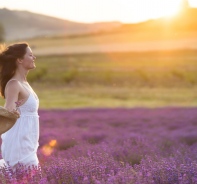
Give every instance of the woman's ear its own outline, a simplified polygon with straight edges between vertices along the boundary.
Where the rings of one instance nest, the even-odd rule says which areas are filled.
[[[22,62],[22,59],[20,58],[19,58],[15,61],[19,64],[23,63]]]

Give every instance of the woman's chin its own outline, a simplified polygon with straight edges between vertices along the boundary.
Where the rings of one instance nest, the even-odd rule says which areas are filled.
[[[28,70],[36,69],[35,68],[37,67],[35,65]]]

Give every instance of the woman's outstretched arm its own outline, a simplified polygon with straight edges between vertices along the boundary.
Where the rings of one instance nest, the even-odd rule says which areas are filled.
[[[14,80],[9,82],[8,83],[5,90],[5,104],[4,106],[7,110],[16,114],[19,115],[19,113],[16,108],[16,103],[18,100],[19,93],[20,91],[20,87],[18,83],[18,81]]]

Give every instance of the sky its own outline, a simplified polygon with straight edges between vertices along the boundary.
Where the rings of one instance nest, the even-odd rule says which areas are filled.
[[[153,19],[165,16],[169,17],[177,13],[181,6],[180,5],[182,0],[17,0],[0,0],[0,8],[7,8],[13,10],[25,10],[37,13],[56,17],[72,21],[78,22],[89,23],[98,22],[115,21],[119,21],[125,23],[134,23],[144,21],[149,19]],[[197,7],[197,0],[189,0],[190,6],[193,7]]]

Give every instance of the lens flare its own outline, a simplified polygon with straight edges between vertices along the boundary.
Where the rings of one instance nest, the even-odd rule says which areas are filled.
[[[44,145],[46,146],[43,146],[41,150],[44,155],[46,156],[50,156],[52,154],[53,150],[53,148],[52,148],[48,145]]]
[[[50,146],[53,147],[57,144],[57,141],[55,140],[51,140],[49,143]]]
[[[57,141],[55,140],[51,140],[48,144],[44,145],[41,150],[42,152],[45,156],[50,156],[54,150],[55,145],[56,147]]]

